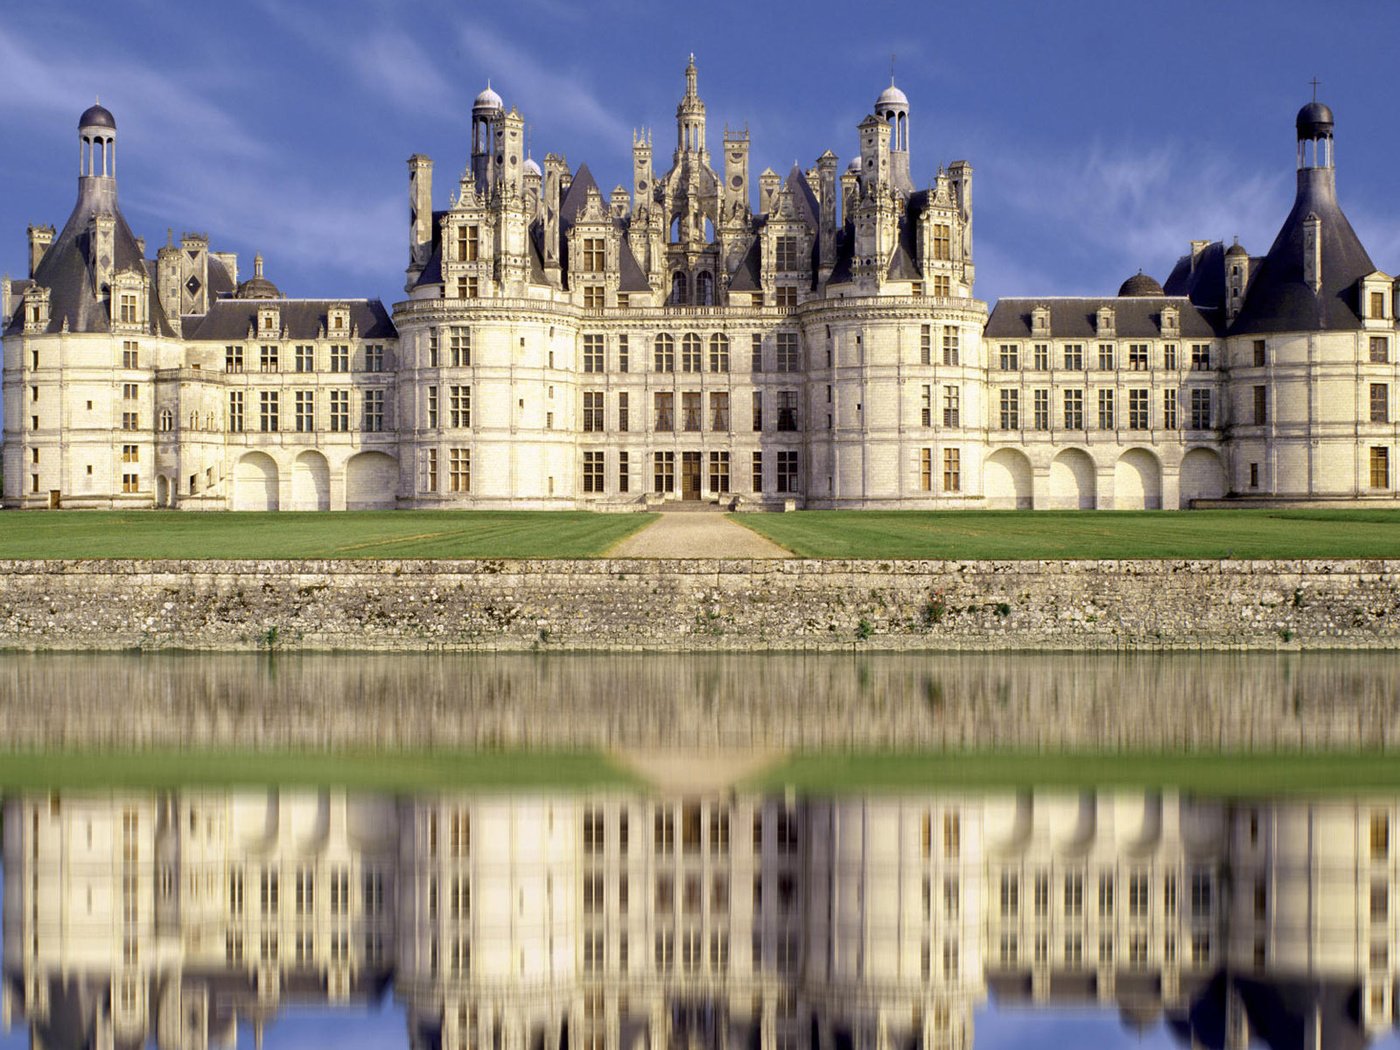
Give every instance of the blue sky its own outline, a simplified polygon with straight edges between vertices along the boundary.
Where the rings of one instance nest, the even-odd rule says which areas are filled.
[[[888,80],[891,51],[897,53],[897,80],[910,97],[915,181],[928,182],[940,163],[967,158],[975,167],[977,295],[1109,293],[1140,267],[1161,278],[1192,237],[1239,238],[1262,254],[1287,211],[1293,193],[1293,118],[1315,74],[1338,117],[1339,182],[1343,203],[1379,268],[1400,269],[1400,213],[1389,191],[1400,151],[1393,129],[1393,42],[1400,34],[1400,5],[1390,0],[1190,0],[1186,2],[998,0],[767,3],[528,0],[337,0],[333,5],[261,0],[222,5],[141,0],[104,4],[55,2],[10,6],[0,27],[0,181],[0,270],[24,273],[26,224],[64,221],[74,195],[76,116],[98,93],[117,116],[120,195],[129,221],[155,247],[167,229],[208,231],[218,247],[267,256],[268,274],[290,295],[400,295],[405,256],[407,156],[422,151],[434,157],[439,208],[467,159],[470,102],[487,78],[528,120],[534,155],[562,151],[573,166],[586,160],[605,189],[629,178],[631,129],[652,126],[660,159],[668,159],[686,55],[695,51],[714,142],[726,122],[752,131],[754,170],[808,166],[825,147],[848,159],[858,123]]]

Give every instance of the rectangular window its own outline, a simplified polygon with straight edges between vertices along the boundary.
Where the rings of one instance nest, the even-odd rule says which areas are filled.
[[[453,493],[469,493],[471,489],[471,465],[470,450],[465,448],[450,448],[448,460],[449,472],[449,491]]]
[[[687,432],[697,432],[701,430],[702,416],[702,396],[700,392],[687,391],[682,393],[683,430]]]
[[[449,396],[449,426],[453,428],[469,428],[471,424],[471,387],[466,385],[453,385],[448,388]]]
[[[1259,339],[1252,341],[1252,362],[1254,368],[1264,367],[1266,363],[1266,340]]]
[[[1069,370],[1079,371],[1084,369],[1084,357],[1082,344],[1067,344],[1064,348],[1064,369]]]
[[[426,411],[428,428],[434,429],[439,426],[439,400],[438,387],[434,385],[426,388]]]
[[[308,433],[315,430],[314,391],[304,390],[295,391],[295,428],[298,433]]]
[[[1131,389],[1128,391],[1129,409],[1128,426],[1130,430],[1149,430],[1150,424],[1149,389]]]
[[[938,261],[951,261],[951,227],[944,224],[935,224],[933,228],[933,260]]]
[[[944,326],[942,332],[942,363],[946,366],[955,366],[959,365],[960,347],[959,329],[953,326]]]
[[[384,389],[368,390],[363,392],[362,407],[362,428],[365,433],[376,433],[384,431]]]
[[[305,373],[314,371],[314,345],[297,345],[294,350],[294,367],[296,372]]]
[[[1210,369],[1210,344],[1193,344],[1191,350],[1191,371],[1204,371]]]
[[[721,451],[711,451],[709,455],[709,487],[711,492],[718,493],[728,493],[730,489],[730,453]]]
[[[474,262],[479,260],[479,248],[480,242],[478,225],[464,225],[457,227],[457,256],[459,261],[466,262]]]
[[[384,368],[384,347],[379,344],[369,344],[364,347],[365,359],[365,370],[369,372],[382,372]]]
[[[618,393],[617,429],[621,432],[628,432],[630,423],[629,416],[629,395],[626,391]]]
[[[1110,916],[1114,914],[1115,900],[1115,881],[1112,873],[1102,873],[1099,878],[1099,916]]]
[[[438,328],[433,327],[428,330],[428,356],[427,367],[432,368],[438,368],[440,363],[439,340],[439,335]]]
[[[618,355],[618,360],[617,367],[619,372],[625,373],[629,371],[630,364],[629,353],[629,343],[627,335],[619,335],[617,339]]]
[[[277,432],[279,428],[280,395],[278,391],[262,391],[259,395],[259,428],[261,432]]]
[[[333,390],[329,392],[330,431],[335,432],[349,432],[349,408],[350,390]]]
[[[1267,424],[1267,388],[1262,385],[1256,385],[1252,389],[1253,425],[1260,426]]]
[[[778,332],[775,337],[776,351],[776,367],[779,372],[795,372],[799,370],[798,337],[796,332]]]
[[[925,427],[932,427],[932,387],[924,384],[921,388],[921,413],[920,417],[921,425]],[[830,387],[828,387],[828,401],[830,398]]]
[[[139,492],[139,475],[128,473],[122,474],[122,492],[128,494]]]
[[[660,432],[674,432],[674,394],[670,392],[654,392],[654,430]]]
[[[931,492],[933,488],[933,457],[931,448],[921,448],[920,453],[920,490],[926,492]]]
[[[264,373],[276,373],[279,369],[278,365],[279,349],[276,345],[262,345],[260,349],[260,371]]]
[[[1371,447],[1370,452],[1369,464],[1370,468],[1370,484],[1372,488],[1383,489],[1390,489],[1389,456],[1389,449],[1385,447]]]
[[[1102,371],[1109,371],[1114,370],[1115,366],[1114,359],[1114,344],[1099,344],[1098,349],[1098,369]]]
[[[126,369],[134,369],[139,367],[139,361],[138,346],[137,342],[128,340],[123,342],[122,359],[122,367]]]
[[[1374,860],[1380,860],[1387,859],[1389,855],[1389,833],[1390,823],[1388,815],[1383,811],[1375,811],[1370,815],[1369,830],[1370,858]]]
[[[1050,391],[1046,389],[1035,389],[1033,393],[1033,428],[1038,431],[1046,431],[1050,429]]]
[[[944,448],[943,453],[943,491],[949,493],[961,492],[960,450],[956,448]]]
[[[1389,363],[1388,338],[1372,336],[1369,340],[1369,359],[1371,363]]]
[[[1066,917],[1078,917],[1083,915],[1083,875],[1079,873],[1068,873],[1064,879],[1064,912]]]
[[[1003,872],[1000,877],[1000,915],[1005,918],[1018,916],[1019,912],[1019,880],[1016,874],[1008,872]]]
[[[1191,389],[1190,394],[1190,429],[1208,429],[1212,427],[1212,392],[1208,389]]]
[[[584,272],[593,273],[602,273],[605,268],[606,253],[605,251],[606,243],[604,238],[590,238],[583,238],[582,253],[582,268]]]
[[[951,295],[951,288],[950,277],[947,275],[934,275],[932,279],[932,293],[934,296],[946,298]]]
[[[1149,369],[1149,344],[1129,344],[1129,369],[1135,371],[1144,371]]]
[[[1033,369],[1041,371],[1049,370],[1050,366],[1050,350],[1048,344],[1038,343],[1033,346]]]
[[[797,305],[797,289],[792,286],[780,286],[775,291],[775,304],[779,309],[790,310],[795,309]]]
[[[754,391],[752,394],[752,407],[751,411],[752,419],[752,429],[755,431],[762,431],[763,427],[762,410],[762,395],[761,391]]]
[[[601,493],[605,491],[604,479],[605,473],[604,453],[600,451],[590,451],[583,454],[583,492],[588,493]]]
[[[675,368],[675,357],[674,340],[672,336],[664,333],[656,337],[654,345],[654,371],[665,373],[673,372]]]
[[[1040,872],[1034,880],[1033,901],[1034,913],[1036,917],[1043,918],[1049,916],[1050,879],[1048,873]]]
[[[923,324],[920,330],[920,363],[923,365],[932,365],[932,326],[928,324]]]
[[[121,462],[125,464],[135,463],[139,462],[139,446],[135,445],[122,445]],[[38,449],[33,450],[37,455]],[[38,462],[36,456],[35,462]]]
[[[225,350],[225,371],[229,373],[241,373],[243,369],[243,345],[226,345]]]
[[[1001,344],[999,348],[999,368],[1004,371],[1012,371],[1019,370],[1019,347],[1015,344]]]
[[[137,316],[137,297],[133,294],[122,294],[120,297],[120,319],[121,323],[136,323],[138,319]]]
[[[944,385],[943,390],[943,426],[949,428],[958,428],[960,424],[960,388],[956,385]]]
[[[1260,477],[1259,464],[1255,462],[1248,463],[1249,475],[1249,488],[1254,489],[1259,488],[1260,482]]]
[[[1144,918],[1148,915],[1149,903],[1149,879],[1145,873],[1132,873],[1129,880],[1129,915],[1134,918]]]
[[[798,238],[794,236],[784,235],[775,238],[775,269],[780,272],[793,272],[799,270],[798,259]]]
[[[332,345],[329,350],[330,372],[335,373],[344,373],[349,372],[349,347],[345,345]]]
[[[245,428],[245,417],[244,413],[245,401],[244,391],[231,391],[229,395],[228,418],[228,431],[234,433],[242,433]]]
[[[715,431],[724,432],[730,429],[730,395],[726,392],[710,392],[710,429]]]
[[[780,450],[777,454],[776,490],[780,493],[795,493],[800,491],[798,483],[798,452],[794,450]]]
[[[701,343],[700,337],[693,333],[687,333],[682,339],[681,364],[681,371],[691,373],[700,372],[702,364]]]
[[[1192,877],[1191,898],[1191,912],[1193,917],[1200,918],[1210,916],[1212,908],[1212,881],[1208,872],[1195,872]]]
[[[630,480],[629,471],[630,465],[628,452],[623,451],[618,453],[618,492],[622,493],[626,493],[630,491]]]
[[[1178,393],[1176,389],[1172,388],[1163,391],[1163,417],[1162,424],[1165,429],[1174,430],[1178,425]]]
[[[1072,430],[1084,430],[1084,391],[1079,389],[1066,389],[1064,393],[1064,428]]]
[[[722,334],[715,334],[710,337],[709,352],[709,371],[714,372],[728,372],[730,368],[729,347],[729,338]]]
[[[1370,421],[1374,423],[1389,423],[1389,385],[1384,383],[1371,383],[1370,388]]]
[[[585,391],[583,395],[583,428],[585,432],[602,432],[605,428],[604,395],[603,391]]]
[[[139,399],[139,385],[134,383],[126,383],[122,385],[122,394],[123,400],[131,401]],[[37,386],[33,389],[37,394]]]
[[[464,326],[451,326],[449,330],[449,365],[454,368],[469,367],[471,363],[471,329]]]
[[[583,290],[583,305],[586,310],[602,310],[605,305],[605,290],[603,285],[586,285]]]
[[[1373,319],[1383,319],[1385,316],[1385,296],[1384,292],[1378,291],[1372,291],[1369,296],[1370,302],[1370,308],[1369,317]],[[133,313],[134,311],[134,300],[133,302]]]
[[[777,431],[798,431],[798,392],[794,390],[779,390],[777,396],[777,410],[778,414]]]
[[[675,452],[665,452],[655,452],[653,456],[654,492],[661,494],[674,492],[675,470]]]
[[[1178,366],[1177,345],[1173,343],[1168,343],[1163,345],[1163,368],[1170,370],[1175,370]]]
[[[1112,430],[1116,427],[1114,389],[1099,389],[1098,394],[1098,429]]]
[[[763,369],[762,354],[762,336],[758,333],[753,333],[751,339],[751,362],[750,367],[752,372],[761,372]]]
[[[754,493],[761,493],[763,490],[763,455],[761,451],[756,451],[752,453],[751,462],[751,488]]]
[[[438,492],[438,451],[435,447],[425,450],[424,472],[425,476],[425,491],[433,493]]]
[[[1014,389],[1000,389],[999,394],[999,429],[1006,430],[1016,430],[1020,428],[1019,409],[1019,391]]]

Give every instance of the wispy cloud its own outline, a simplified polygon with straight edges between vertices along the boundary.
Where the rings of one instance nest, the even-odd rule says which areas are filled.
[[[480,70],[483,78],[491,77],[509,104],[541,117],[540,123],[576,128],[612,142],[630,142],[630,126],[603,102],[580,72],[552,68],[540,62],[540,50],[525,50],[475,21],[460,28],[460,38],[463,48]]]

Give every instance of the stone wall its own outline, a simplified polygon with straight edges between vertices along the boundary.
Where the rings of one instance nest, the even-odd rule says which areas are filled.
[[[1316,648],[1400,648],[1400,561],[1122,561],[1118,562],[774,561],[483,561],[399,561],[197,562],[158,561],[0,561],[0,649],[380,650],[728,650]]]

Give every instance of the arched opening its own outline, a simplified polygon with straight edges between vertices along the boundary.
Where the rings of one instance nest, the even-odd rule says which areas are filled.
[[[715,242],[715,231],[714,224],[707,216],[703,221],[704,227],[704,231],[705,243],[712,244]]]
[[[1162,509],[1161,484],[1161,468],[1156,456],[1144,449],[1128,449],[1115,464],[1114,493],[1114,508],[1121,510]]]
[[[396,460],[387,454],[376,452],[365,452],[353,456],[346,464],[346,509],[354,510],[393,509],[396,505],[398,482],[398,465]]]
[[[1049,506],[1053,509],[1091,509],[1095,508],[1096,484],[1094,463],[1086,452],[1076,449],[1068,449],[1056,456],[1051,465]]]
[[[262,452],[248,452],[238,461],[234,472],[233,507],[234,511],[274,511],[279,509],[278,489],[279,478],[277,465],[271,457]]]
[[[983,492],[986,506],[991,509],[1029,509],[1032,505],[1032,471],[1029,459],[1021,452],[1011,449],[998,449],[984,461],[983,482]]]
[[[1190,509],[1193,500],[1222,499],[1227,493],[1226,473],[1220,457],[1214,450],[1206,448],[1195,448],[1188,451],[1182,459],[1179,476],[1179,508]]]
[[[681,220],[678,215],[671,220],[669,242],[673,244],[679,243],[680,239]]]
[[[671,305],[684,305],[688,302],[687,293],[687,279],[684,273],[679,271],[673,274],[672,287],[670,301]]]
[[[326,458],[319,452],[308,450],[299,454],[292,467],[291,490],[291,509],[306,511],[325,511],[330,509],[330,485],[329,468]]]
[[[172,410],[166,408],[161,410],[159,417],[159,430],[166,433],[173,431],[174,419],[174,414]]]
[[[712,274],[707,271],[700,271],[696,277],[696,305],[707,306],[714,306],[714,279]]]

